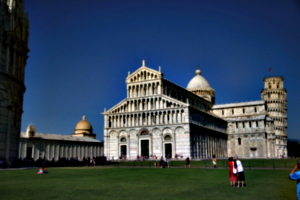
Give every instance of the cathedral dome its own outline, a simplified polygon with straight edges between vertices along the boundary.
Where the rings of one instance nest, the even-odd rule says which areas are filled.
[[[205,78],[200,75],[201,73],[200,69],[196,70],[196,76],[190,80],[190,82],[188,84],[186,89],[188,90],[205,89],[211,89],[210,85]]]
[[[75,127],[75,133],[92,133],[93,131],[92,126],[87,120],[86,122],[86,118],[87,117],[83,116],[81,121],[79,121]]]

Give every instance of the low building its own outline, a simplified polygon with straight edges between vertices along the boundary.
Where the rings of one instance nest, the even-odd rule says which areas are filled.
[[[37,133],[34,125],[30,124],[27,128],[26,132],[21,132],[20,138],[19,153],[20,158],[32,158],[36,160],[40,158],[45,158],[49,160],[53,160],[53,158],[56,162],[60,158],[66,158],[68,159],[75,158],[79,160],[83,160],[84,158],[93,157],[103,156],[103,142],[95,139],[96,135],[93,132],[92,126],[86,119],[84,115],[82,120],[78,122],[75,128],[75,133],[68,135],[49,134],[41,133]]]

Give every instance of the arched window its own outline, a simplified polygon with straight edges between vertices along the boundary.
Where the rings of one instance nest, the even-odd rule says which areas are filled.
[[[146,131],[142,131],[140,135],[148,135],[148,132]]]
[[[241,145],[241,138],[238,138],[238,145]]]
[[[122,137],[120,140],[120,142],[126,142],[126,138]]]
[[[164,138],[164,140],[171,140],[171,136],[170,135],[166,135]]]

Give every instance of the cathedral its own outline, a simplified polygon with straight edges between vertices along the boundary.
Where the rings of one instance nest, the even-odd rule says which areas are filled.
[[[152,156],[173,158],[177,156],[188,157],[195,159],[208,159],[214,155],[220,158],[236,155],[243,158],[277,158],[287,155],[287,91],[283,88],[283,77],[268,77],[264,79],[264,88],[261,92],[261,100],[241,103],[215,104],[215,91],[201,74],[201,70],[196,70],[196,75],[191,79],[185,89],[164,78],[160,68],[158,71],[147,67],[143,59],[142,66],[133,73],[128,75],[126,79],[127,89],[127,98],[108,110],[104,112],[104,154],[108,160],[123,157],[130,159],[135,159],[140,156],[150,157]]]
[[[21,130],[21,118],[23,111],[23,96],[26,89],[24,83],[24,72],[29,50],[28,47],[28,34],[29,23],[27,15],[24,11],[24,0],[0,0],[0,159],[4,159],[9,162],[18,157],[20,132]]]

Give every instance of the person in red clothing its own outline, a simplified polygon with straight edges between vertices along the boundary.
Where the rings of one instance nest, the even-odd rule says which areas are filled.
[[[229,157],[229,160],[227,164],[228,164],[229,168],[229,175],[230,185],[233,187],[235,187],[235,185],[237,181],[237,171],[234,165],[234,162],[233,157]]]

